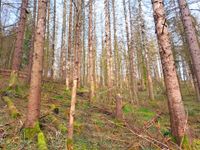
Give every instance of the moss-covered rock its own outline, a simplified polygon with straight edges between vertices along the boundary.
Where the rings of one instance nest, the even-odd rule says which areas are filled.
[[[38,142],[37,145],[38,143],[38,150],[48,150],[45,137],[43,133],[44,132],[39,132],[38,135],[38,140],[37,138]]]

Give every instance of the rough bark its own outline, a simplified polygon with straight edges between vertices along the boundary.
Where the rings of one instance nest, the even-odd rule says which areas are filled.
[[[187,124],[186,117],[182,100],[179,84],[178,82],[176,70],[170,42],[169,34],[167,26],[166,21],[163,3],[163,0],[152,0],[153,9],[154,13],[154,18],[157,36],[158,42],[160,47],[159,51],[160,53],[163,71],[164,77],[167,93],[168,101],[168,105],[170,116],[170,120],[172,135],[176,137],[178,145],[179,144],[180,144],[182,139],[185,134],[187,128]]]
[[[45,32],[46,14],[47,0],[41,0],[43,1],[38,1],[38,20],[36,29],[35,34],[34,50],[33,57],[33,63],[31,75],[30,89],[29,93],[28,110],[26,123],[26,127],[34,127],[35,124],[38,120],[40,113],[40,109],[41,89],[42,72],[43,56],[44,44]]]
[[[193,65],[194,63],[194,68],[198,83],[199,91],[200,91],[200,59],[200,49],[196,33],[195,34],[195,29],[193,23],[192,24],[192,19],[190,13],[190,9],[189,11],[188,5],[186,1],[187,0],[178,0],[180,10],[182,18],[183,26],[184,24],[184,29],[186,34],[187,40],[189,47],[190,52],[192,57]]]
[[[21,5],[20,18],[17,30],[17,38],[15,44],[15,48],[13,56],[12,66],[12,70],[16,70],[19,71],[21,63],[22,57],[22,53],[24,37],[25,29],[26,18],[27,14],[28,0],[23,0]]]

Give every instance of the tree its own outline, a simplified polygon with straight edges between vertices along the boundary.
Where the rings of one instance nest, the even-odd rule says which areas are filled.
[[[33,62],[31,76],[30,88],[29,95],[28,108],[28,112],[26,118],[26,124],[25,124],[27,128],[33,128],[38,120],[39,119],[40,111],[41,90],[42,71],[43,57],[44,44],[45,34],[46,18],[46,14],[47,0],[39,0],[38,3],[38,20],[35,32],[34,52],[33,55]]]
[[[82,0],[78,0],[77,2],[76,13],[76,21],[75,28],[76,26],[75,39],[74,57],[73,80],[73,83],[71,101],[70,111],[69,118],[68,134],[67,137],[67,147],[69,150],[73,149],[73,145],[72,143],[73,139],[73,135],[74,117],[75,113],[76,97],[77,88],[78,80],[78,73],[79,59],[77,54],[79,53],[81,42],[81,17],[82,11],[81,13],[82,7]]]
[[[157,36],[158,41],[160,48],[159,52],[160,52],[161,59],[164,77],[167,92],[168,102],[168,107],[170,116],[170,120],[172,135],[177,138],[176,139],[178,144],[181,144],[182,138],[185,136],[187,127],[187,122],[183,104],[180,89],[178,80],[176,70],[174,63],[174,59],[173,56],[169,37],[169,33],[167,27],[164,8],[163,4],[163,0],[152,0],[153,9],[154,13],[154,18]]]
[[[61,50],[61,57],[60,66],[61,78],[64,79],[66,75],[66,50],[67,52],[66,48],[67,50],[66,46],[67,42],[66,44],[66,12],[67,14],[66,10],[67,12],[66,8],[67,10],[66,6],[67,8],[66,0],[64,0],[63,5],[63,18],[62,31],[62,35]]]
[[[71,74],[71,62],[72,64],[71,60],[71,56],[72,50],[71,51],[72,47],[72,0],[70,0],[70,10],[69,19],[69,23],[68,38],[68,51],[67,64],[66,68],[67,72],[66,79],[66,89],[69,89],[70,78]]]
[[[93,100],[95,95],[93,94],[95,94],[94,91],[95,90],[94,87],[95,87],[94,82],[94,59],[93,61],[94,57],[93,42],[93,30],[92,26],[93,14],[93,9],[92,7],[93,3],[92,5],[93,0],[90,0],[89,3],[89,25],[88,40],[89,56],[89,69],[90,85],[90,101],[92,101]]]
[[[17,32],[17,36],[15,44],[15,48],[13,56],[12,66],[12,70],[19,71],[22,58],[22,52],[24,37],[25,30],[26,16],[28,12],[27,8],[28,6],[28,0],[22,0],[20,15],[19,23],[18,25]]]
[[[107,80],[108,86],[108,99],[110,99],[111,101],[112,92],[111,92],[113,84],[113,80],[112,59],[112,55],[111,42],[111,38],[110,33],[111,35],[110,22],[110,15],[109,4],[109,0],[104,0],[105,17],[105,40],[106,52],[107,64],[108,80],[107,78],[108,82]]]
[[[189,47],[189,48],[191,55],[194,67],[194,69],[198,83],[199,91],[200,89],[200,57],[200,49],[197,37],[194,26],[192,22],[192,17],[191,19],[190,11],[187,4],[186,0],[178,0],[180,10],[182,18],[183,26],[184,24],[184,29],[186,34],[187,40]]]

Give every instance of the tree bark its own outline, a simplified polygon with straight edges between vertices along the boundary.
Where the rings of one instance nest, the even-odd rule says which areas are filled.
[[[65,79],[66,77],[66,50],[67,52],[66,44],[67,40],[66,42],[66,17],[67,9],[66,11],[67,7],[66,9],[67,5],[67,1],[65,0],[64,0],[63,5],[63,18],[62,31],[62,35],[61,50],[61,54],[60,67],[60,71],[61,79]]]
[[[93,19],[93,6],[92,8],[93,3],[92,5],[93,0],[90,0],[89,3],[89,25],[88,40],[89,56],[89,72],[90,82],[89,80],[90,84],[90,102],[92,102],[94,98],[95,94],[95,90],[94,92],[95,89],[94,80],[94,59],[93,61],[94,57],[93,42],[93,25],[92,27]]]
[[[20,15],[19,26],[18,24],[17,33],[17,37],[15,45],[15,48],[13,56],[12,66],[12,70],[14,70],[19,71],[21,63],[22,57],[23,42],[24,40],[25,27],[27,11],[28,4],[28,0],[22,0]]]
[[[186,1],[187,0],[178,0],[180,10],[182,18],[183,26],[184,24],[184,29],[186,34],[187,40],[189,46],[190,54],[191,52],[192,59],[194,66],[195,73],[197,78],[199,91],[200,91],[200,49],[196,33],[195,34],[195,29],[193,23],[192,24],[192,19],[190,13],[190,9],[189,11],[188,5]]]
[[[154,18],[157,36],[158,41],[160,48],[160,53],[163,71],[164,77],[167,93],[168,101],[168,105],[170,116],[170,120],[172,135],[176,137],[178,145],[179,144],[181,144],[182,139],[186,133],[187,126],[187,122],[183,104],[179,85],[175,66],[170,42],[169,33],[167,28],[165,15],[163,3],[163,0],[152,0],[154,14]]]
[[[70,10],[69,19],[69,23],[68,38],[68,51],[67,64],[66,68],[67,72],[66,79],[66,89],[69,89],[70,78],[71,70],[71,62],[72,64],[71,60],[71,56],[72,50],[71,51],[72,47],[72,0],[70,0]]]
[[[34,127],[35,124],[38,120],[40,113],[40,108],[41,92],[41,88],[42,72],[43,56],[44,44],[45,34],[46,18],[46,14],[47,0],[41,0],[43,1],[38,1],[38,20],[36,29],[35,34],[34,50],[33,57],[33,63],[31,75],[30,89],[29,93],[28,110],[26,121],[26,127]]]

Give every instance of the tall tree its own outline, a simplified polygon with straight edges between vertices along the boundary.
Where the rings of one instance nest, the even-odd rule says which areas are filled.
[[[54,67],[55,57],[54,59],[55,55],[54,56],[55,52],[56,40],[56,12],[57,14],[56,7],[56,0],[54,0],[53,16],[53,31],[52,40],[51,55],[51,73],[50,71],[51,75],[50,73],[51,78],[54,77]]]
[[[71,60],[72,46],[72,0],[70,0],[70,7],[69,20],[68,35],[68,51],[67,64],[66,68],[67,72],[66,79],[66,88],[69,89],[70,78],[71,72],[71,62],[72,64]]]
[[[182,139],[184,136],[186,132],[187,126],[187,122],[183,104],[180,89],[178,80],[176,70],[174,63],[174,59],[173,57],[172,50],[170,42],[169,34],[166,22],[163,0],[152,0],[153,9],[154,13],[154,18],[157,36],[158,42],[160,47],[159,51],[160,53],[163,71],[166,88],[167,92],[168,102],[168,107],[170,115],[170,120],[172,135],[177,138],[176,139],[179,145],[180,144],[181,144]]]
[[[134,51],[132,43],[133,45],[133,38],[131,41],[129,30],[128,20],[128,16],[126,6],[125,0],[123,0],[124,15],[125,19],[126,34],[127,42],[128,53],[129,65],[129,81],[130,93],[132,101],[132,102],[135,101],[137,102],[137,98],[136,83],[136,79],[134,67]],[[130,15],[130,21],[132,20],[131,16],[131,12]],[[131,30],[133,30],[132,27]]]
[[[90,85],[90,101],[92,101],[95,95],[94,96],[95,92],[94,94],[95,90],[94,92],[95,88],[93,87],[95,87],[94,82],[94,59],[93,61],[94,57],[93,42],[93,25],[92,27],[93,20],[92,22],[93,18],[93,9],[92,4],[93,6],[93,0],[90,0],[89,3],[89,25],[88,40],[89,56],[89,69]]]
[[[38,121],[40,113],[40,109],[41,91],[41,86],[42,74],[43,54],[44,46],[45,32],[46,20],[46,16],[47,0],[39,0],[38,3],[38,20],[35,33],[34,51],[33,56],[33,62],[31,76],[30,89],[29,93],[28,110],[26,121],[26,127],[30,127],[30,128],[34,127],[36,122]]]
[[[196,33],[195,28],[193,24],[189,9],[186,0],[178,0],[180,10],[185,31],[189,48],[192,58],[195,72],[198,83],[199,91],[200,89],[200,57],[200,49]]]
[[[24,37],[25,30],[26,18],[28,11],[27,9],[28,5],[28,0],[22,0],[20,15],[19,24],[18,23],[17,34],[17,38],[15,44],[15,48],[13,56],[12,66],[12,70],[14,70],[19,71],[21,63],[22,57],[22,53]]]
[[[74,117],[75,113],[76,97],[77,88],[78,80],[78,71],[79,61],[78,54],[80,49],[81,41],[81,22],[82,22],[80,18],[81,18],[82,11],[81,13],[82,7],[82,0],[78,0],[76,4],[77,4],[75,10],[76,8],[76,22],[75,26],[76,30],[75,35],[75,41],[74,56],[74,60],[73,77],[73,84],[72,91],[71,102],[69,118],[68,132],[67,139],[67,147],[69,150],[73,149],[73,143],[72,145],[73,135]]]
[[[63,5],[63,17],[62,32],[62,36],[61,49],[61,53],[60,68],[61,78],[64,79],[66,75],[66,50],[67,52],[66,43],[67,45],[66,36],[66,19],[67,7],[66,9],[67,5],[66,0],[64,0]]]
[[[108,80],[107,78],[108,82],[107,80],[108,86],[108,97],[111,101],[112,92],[111,92],[113,84],[113,80],[112,63],[112,55],[111,42],[111,38],[110,33],[111,35],[110,22],[110,13],[109,4],[109,0],[104,0],[105,17],[105,40],[106,52],[107,64]]]

